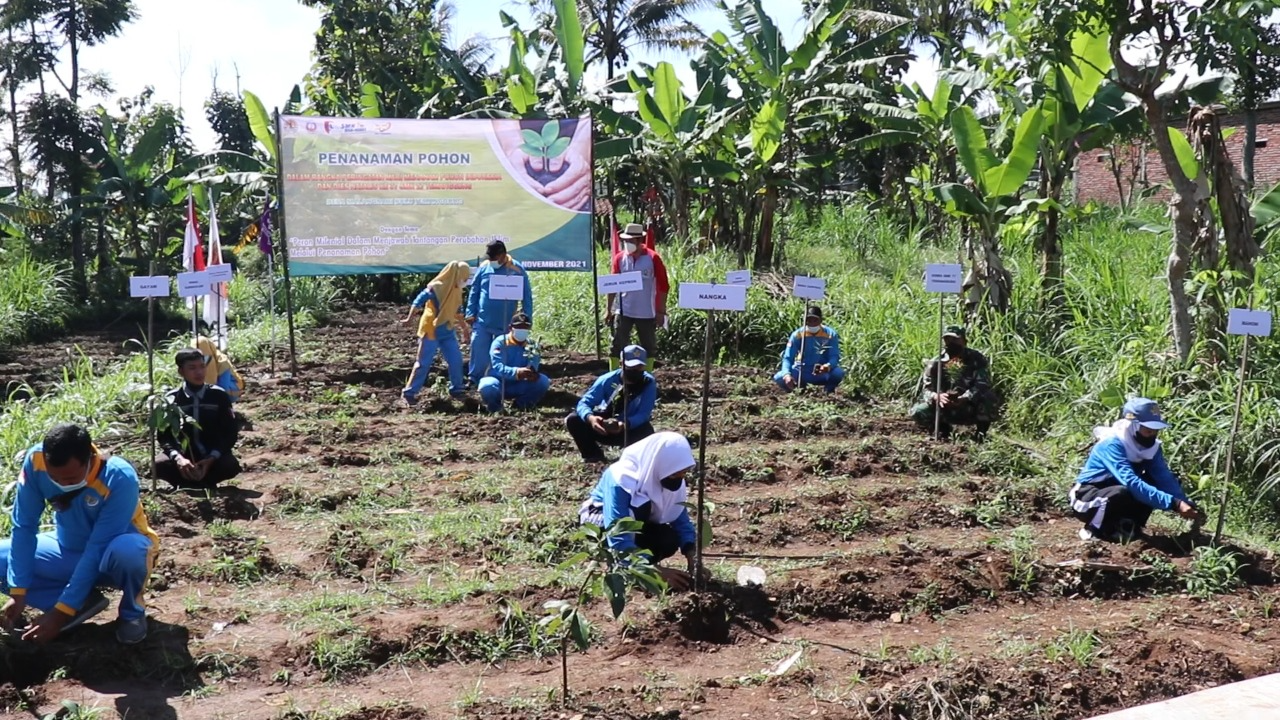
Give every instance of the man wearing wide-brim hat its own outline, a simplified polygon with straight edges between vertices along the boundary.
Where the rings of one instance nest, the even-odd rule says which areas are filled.
[[[617,368],[617,359],[630,342],[633,328],[638,336],[639,345],[644,348],[649,359],[648,369],[652,369],[657,347],[656,330],[666,322],[666,301],[669,289],[667,272],[660,255],[653,249],[646,246],[644,229],[639,223],[629,223],[620,234],[623,247],[612,259],[611,272],[616,273],[640,272],[643,282],[642,290],[608,295],[606,323],[614,327],[610,365],[613,370]]]
[[[982,353],[969,347],[965,327],[952,325],[946,329],[943,336],[945,350],[940,356],[928,362],[920,380],[920,401],[911,408],[910,415],[921,428],[932,431],[935,425],[935,412],[941,412],[940,432],[947,437],[956,425],[974,425],[980,439],[984,437],[994,417],[996,396],[992,389],[988,360]],[[939,386],[939,365],[941,365],[941,386]]]

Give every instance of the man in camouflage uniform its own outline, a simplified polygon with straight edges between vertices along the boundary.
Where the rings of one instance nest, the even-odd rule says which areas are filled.
[[[984,437],[994,416],[996,398],[991,386],[989,362],[983,354],[968,347],[965,328],[958,326],[949,326],[944,333],[945,352],[939,357],[928,362],[920,380],[921,394],[920,402],[911,408],[911,418],[923,429],[933,431],[935,420],[935,410],[940,407],[942,414],[940,428],[942,436],[949,436],[954,425],[974,425],[980,439]],[[942,366],[941,390],[937,387],[939,362]]]

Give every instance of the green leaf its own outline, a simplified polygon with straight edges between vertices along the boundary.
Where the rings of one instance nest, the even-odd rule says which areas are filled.
[[[953,85],[947,78],[939,78],[936,84],[933,95],[929,103],[929,108],[934,119],[940,122],[947,118],[953,92]]]
[[[559,136],[560,132],[560,124],[558,120],[549,120],[543,127],[541,131],[541,145],[548,148],[554,143]]]
[[[562,571],[573,568],[585,562],[589,559],[589,554],[584,551],[574,555],[557,565],[557,570]]]
[[[1066,69],[1066,76],[1078,111],[1083,111],[1095,95],[1112,66],[1109,45],[1110,36],[1100,27],[1093,32],[1080,31],[1072,39],[1072,62],[1074,67]]]
[[[934,187],[933,191],[946,206],[947,211],[953,214],[976,216],[989,214],[989,209],[984,201],[967,186],[955,182]]]
[[[521,131],[521,133],[524,143],[531,146],[542,147],[542,137],[540,133],[534,130],[526,128]]]
[[[646,91],[637,91],[636,96],[639,114],[653,133],[666,142],[674,143],[676,139],[674,128],[666,122],[655,98]]]
[[[1266,229],[1280,221],[1280,184],[1277,184],[1255,202],[1251,209],[1256,224],[1259,229]]]
[[[512,76],[507,79],[506,91],[517,114],[524,115],[537,104],[538,98],[533,86],[531,75],[526,83],[523,77]],[[524,132],[533,132],[527,130]]]
[[[544,157],[544,149],[540,146],[534,146],[527,143],[522,143],[519,147],[520,150],[531,157],[531,158]]]
[[[1168,127],[1168,134],[1180,168],[1186,177],[1193,181],[1199,177],[1200,171],[1200,166],[1193,149],[1186,135],[1180,130],[1173,127]]]
[[[985,193],[989,197],[1000,197],[1016,193],[1026,181],[1037,160],[1040,140],[1044,126],[1044,115],[1039,107],[1032,107],[1024,113],[1016,128],[1010,153],[1003,163],[986,171],[984,178]]]
[[[382,88],[376,84],[370,83],[364,83],[361,87],[360,105],[362,109],[361,116],[367,118],[378,118],[382,117],[382,109],[380,99]]]
[[[573,103],[581,87],[581,81],[584,69],[584,53],[585,41],[579,17],[578,4],[576,0],[554,0],[554,4],[556,20],[555,33],[569,79],[569,86],[565,90],[565,103]]]
[[[669,127],[676,128],[681,124],[681,117],[687,104],[687,100],[683,92],[681,84],[671,63],[661,61],[651,74],[653,81],[654,100],[663,119]]]
[[[579,612],[575,611],[568,619],[569,629],[569,635],[580,651],[588,650],[589,644],[590,626],[583,615]]]
[[[625,609],[626,605],[626,581],[624,576],[617,572],[611,572],[604,576],[602,584],[605,594],[610,603],[611,609],[615,620],[619,618]]]
[[[973,109],[967,106],[962,106],[953,110],[950,116],[954,142],[958,155],[965,170],[985,194],[987,189],[983,186],[985,173],[997,164],[995,157],[989,147],[985,133]]]
[[[272,159],[277,160],[277,149],[272,130],[272,121],[259,98],[251,92],[244,90],[243,95],[244,108],[248,118],[251,130],[256,139],[264,146]]]
[[[569,147],[571,143],[571,138],[567,137],[558,137],[547,150],[547,158],[556,158],[563,154]]]
[[[632,155],[640,149],[640,145],[636,138],[616,138],[598,142],[594,146],[594,154],[597,161]]]
[[[751,132],[752,148],[759,157],[761,164],[769,163],[780,148],[784,127],[783,109],[777,98],[770,98],[760,109],[752,119],[751,124]]]

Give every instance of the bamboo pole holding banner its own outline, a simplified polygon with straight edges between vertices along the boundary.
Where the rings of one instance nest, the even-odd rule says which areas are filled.
[[[589,115],[591,147],[589,157],[592,175],[590,206],[592,214],[592,220],[589,224],[591,255],[591,262],[593,282],[594,316],[596,360],[600,361],[602,357],[602,338],[600,308],[600,294],[598,288],[598,264],[594,217],[596,208],[595,203],[595,177],[594,173],[595,165],[595,134],[594,115]]]
[[[278,108],[273,111],[275,128],[276,154],[276,163],[279,205],[279,234],[285,290],[286,310],[289,339],[289,352],[291,373],[297,375],[297,367],[296,338],[289,263],[284,188],[282,127],[280,114]]]
[[[1253,336],[1269,336],[1271,329],[1271,313],[1253,311],[1255,296],[1251,292],[1248,309],[1234,309],[1230,311],[1227,332],[1244,336],[1231,431],[1228,442],[1222,494],[1218,510],[1218,516],[1212,542],[1215,546],[1220,543],[1224,529],[1227,508],[1230,497],[1234,450],[1240,423],[1244,391],[1248,376],[1249,353]]]

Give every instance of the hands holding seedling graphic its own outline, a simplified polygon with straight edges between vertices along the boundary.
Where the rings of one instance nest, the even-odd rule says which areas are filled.
[[[496,127],[497,137],[513,171],[522,176],[517,179],[555,204],[566,209],[581,211],[588,209],[591,195],[591,159],[590,126],[587,122],[550,120],[539,129],[524,127],[517,121],[499,121]],[[572,123],[574,130],[571,137],[561,136],[561,128],[566,123]],[[526,177],[534,182],[524,181]]]

